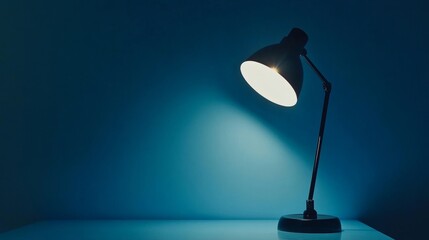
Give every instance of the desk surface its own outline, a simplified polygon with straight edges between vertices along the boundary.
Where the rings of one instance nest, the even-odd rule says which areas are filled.
[[[44,221],[35,223],[0,234],[0,240],[30,239],[37,240],[41,239],[48,240],[59,239],[66,240],[70,239],[91,240],[111,240],[115,239],[140,240],[144,239],[163,240],[183,239],[190,240],[208,240],[235,239],[252,240],[307,239],[364,240],[382,240],[391,238],[358,221],[350,220],[341,220],[343,231],[339,234],[303,234],[278,232],[276,228],[278,220],[192,220],[170,221],[115,220],[88,220],[82,221],[74,220],[66,221]]]

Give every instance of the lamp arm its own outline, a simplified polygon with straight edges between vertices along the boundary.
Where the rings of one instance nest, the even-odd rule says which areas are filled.
[[[325,124],[329,101],[331,89],[331,84],[322,74],[307,56],[305,49],[301,55],[305,58],[307,62],[314,71],[322,81],[324,92],[325,92],[323,108],[320,126],[314,163],[308,199],[306,203],[306,209],[304,212],[304,218],[309,219],[317,219],[317,213],[314,208],[314,203],[313,199],[314,191],[316,180],[318,169],[319,161],[324,133]]]

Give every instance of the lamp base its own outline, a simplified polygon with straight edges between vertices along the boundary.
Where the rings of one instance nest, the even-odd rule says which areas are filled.
[[[306,233],[329,233],[342,232],[341,225],[339,218],[333,216],[317,214],[317,219],[304,219],[303,214],[291,214],[289,215],[285,215],[281,217],[278,223],[278,230],[281,231],[291,232]]]

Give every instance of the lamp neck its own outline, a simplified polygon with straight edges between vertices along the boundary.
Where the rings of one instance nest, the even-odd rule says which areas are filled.
[[[304,49],[301,54],[305,59],[314,72],[316,73],[322,82],[325,93],[328,92],[330,93],[331,89],[331,84],[323,75],[317,68],[309,58],[308,58],[306,49]]]
[[[306,60],[310,66],[320,78],[322,82],[323,87],[325,94],[323,107],[321,120],[318,138],[312,175],[308,199],[306,205],[306,209],[304,212],[304,218],[309,219],[317,219],[317,213],[314,208],[314,203],[313,199],[314,191],[317,175],[320,156],[323,139],[326,119],[331,89],[331,84],[320,72],[307,56],[304,48],[304,52],[301,54]]]

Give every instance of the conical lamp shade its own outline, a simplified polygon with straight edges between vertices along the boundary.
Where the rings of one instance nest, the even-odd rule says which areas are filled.
[[[307,35],[300,29],[294,28],[280,43],[268,46],[258,51],[249,57],[246,61],[242,63],[240,69],[243,76],[250,86],[263,97],[272,102],[282,106],[294,106],[297,102],[301,90],[303,79],[303,72],[300,58],[300,54],[304,51],[304,47],[308,39]]]

